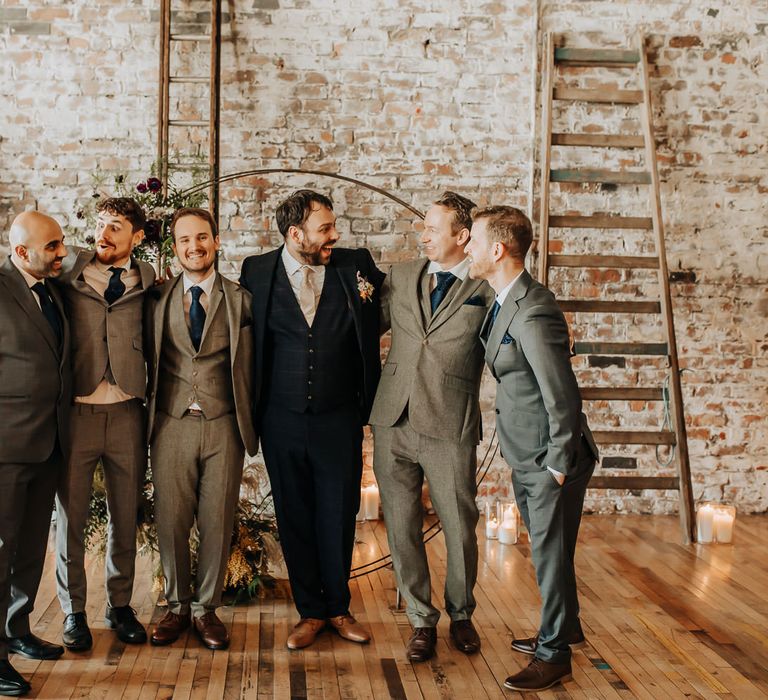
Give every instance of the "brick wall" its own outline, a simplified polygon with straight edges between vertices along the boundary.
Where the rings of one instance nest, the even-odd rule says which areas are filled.
[[[731,0],[711,4],[689,1],[498,2],[430,1],[233,0],[226,4],[222,66],[221,173],[260,168],[300,167],[343,173],[389,190],[423,210],[438,191],[451,187],[471,195],[478,203],[507,202],[531,209],[532,164],[538,153],[537,30],[565,33],[571,45],[628,45],[639,28],[649,34],[653,64],[652,85],[669,265],[681,275],[673,287],[696,498],[728,499],[744,511],[765,511],[768,503],[768,324],[766,208],[768,131],[765,3]],[[22,209],[39,206],[76,231],[75,204],[90,196],[92,172],[126,171],[135,180],[145,176],[156,152],[158,3],[75,0],[66,4],[36,0],[6,0],[0,8],[0,231]],[[235,275],[242,257],[278,244],[271,214],[276,203],[295,187],[309,184],[333,193],[346,245],[368,245],[383,263],[418,256],[416,217],[380,195],[323,177],[270,175],[235,181],[221,189],[225,272]],[[553,200],[564,211],[648,212],[640,189],[579,192],[563,188]],[[597,511],[666,512],[675,509],[675,493],[590,493],[587,506]],[[629,416],[635,425],[658,426],[663,416],[656,405],[587,405],[594,425],[606,425]],[[596,244],[636,255],[645,245],[636,235],[610,239],[572,231],[560,244],[569,252],[595,251]],[[632,112],[556,113],[566,127],[586,124],[605,131],[636,127]],[[621,371],[632,380],[654,373],[652,362],[620,369],[583,356],[575,361],[584,382],[612,379]],[[173,92],[173,111],[187,118],[206,116],[205,90]],[[497,456],[481,490],[483,496],[506,492],[509,472]],[[207,22],[207,3],[194,0],[177,17],[185,31],[195,31]],[[652,281],[611,271],[605,279],[620,292],[653,291]],[[179,71],[203,75],[208,67],[185,45],[174,58]],[[579,323],[580,337],[600,337],[617,331],[616,318]],[[553,286],[562,293],[594,286],[596,279],[555,276]],[[205,147],[204,133],[191,129],[173,139],[183,152]],[[492,385],[483,386],[486,425],[492,424]],[[654,473],[654,459],[639,458],[637,472]],[[628,337],[646,332],[630,323],[618,329]],[[574,83],[589,79],[575,70],[565,78]],[[627,154],[611,154],[617,164],[628,165]],[[599,156],[586,153],[581,164],[592,165]]]

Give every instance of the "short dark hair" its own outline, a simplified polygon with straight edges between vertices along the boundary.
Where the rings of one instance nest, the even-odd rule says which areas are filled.
[[[497,205],[473,211],[473,220],[488,219],[487,230],[490,240],[503,243],[513,258],[523,261],[531,245],[533,237],[531,223],[525,213],[513,206]]]
[[[170,225],[170,230],[172,238],[175,243],[175,228],[178,221],[182,218],[189,216],[194,216],[205,220],[209,225],[214,238],[218,236],[218,228],[213,216],[207,209],[196,207],[182,207],[174,212]]]
[[[329,197],[308,189],[302,189],[294,192],[276,208],[276,221],[281,235],[285,238],[291,226],[302,227],[312,212],[312,204],[316,203],[332,211],[333,203]]]
[[[111,197],[102,200],[97,205],[97,212],[100,213],[104,212],[115,215],[122,215],[128,220],[132,227],[132,231],[135,232],[144,229],[146,222],[146,216],[142,207],[137,201],[129,197]]]
[[[452,233],[457,234],[464,228],[471,229],[472,221],[472,212],[476,207],[475,203],[463,196],[451,191],[446,191],[433,203],[447,209],[453,212]]]

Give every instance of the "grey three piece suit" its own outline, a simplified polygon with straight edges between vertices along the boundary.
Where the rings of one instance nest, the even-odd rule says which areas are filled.
[[[431,498],[442,524],[448,555],[445,594],[446,609],[452,620],[470,619],[475,607],[473,590],[477,575],[476,450],[481,434],[478,396],[483,365],[483,351],[477,335],[494,294],[486,283],[468,278],[455,281],[433,315],[430,304],[430,277],[427,259],[395,265],[388,276],[382,302],[384,326],[392,328],[391,350],[384,365],[370,420],[375,440],[374,463],[398,586],[407,603],[407,614],[414,627],[434,627],[441,613],[432,605],[429,567],[422,537],[423,510],[420,497],[425,476],[429,484]]]
[[[133,589],[136,549],[136,521],[139,496],[147,461],[145,432],[146,416],[143,404],[147,383],[143,336],[143,313],[146,290],[154,286],[154,269],[147,263],[131,258],[131,268],[124,294],[109,304],[101,289],[96,289],[84,279],[84,271],[88,265],[98,265],[93,250],[71,248],[59,280],[72,330],[73,392],[75,397],[90,397],[104,380],[121,391],[120,400],[109,402],[96,398],[87,403],[74,402],[69,426],[73,449],[57,493],[57,590],[64,614],[85,612],[87,587],[84,564],[85,547],[84,530],[87,522],[94,472],[100,460],[103,467],[109,516],[105,568],[106,599],[108,607],[122,607],[130,604]]]
[[[155,494],[155,514],[161,562],[166,580],[166,596],[170,612],[200,616],[219,607],[229,552],[242,474],[244,450],[253,456],[259,448],[251,417],[253,347],[250,293],[216,273],[199,350],[193,347],[183,305],[183,274],[152,293],[151,314],[153,355],[148,427]],[[194,595],[191,586],[189,535],[196,518],[199,535],[198,559]],[[203,415],[190,415],[190,405],[198,405]]]
[[[45,285],[58,313],[62,335],[61,342],[44,316],[23,276],[8,258],[0,266],[0,660],[8,659],[7,637],[21,637],[30,632],[29,616],[32,611],[42,573],[56,485],[68,448],[68,414],[71,397],[71,379],[69,363],[69,331],[61,299],[56,288],[46,280]]]
[[[536,656],[550,663],[566,663],[570,657],[569,638],[580,631],[579,608],[574,567],[574,555],[585,492],[599,454],[583,413],[580,392],[571,366],[567,324],[553,294],[524,271],[513,284],[490,330],[490,313],[481,332],[486,348],[485,360],[497,380],[496,421],[502,455],[512,469],[512,480],[516,500],[531,540],[532,556],[542,600],[542,612]],[[560,487],[547,466],[566,475],[564,485]]]

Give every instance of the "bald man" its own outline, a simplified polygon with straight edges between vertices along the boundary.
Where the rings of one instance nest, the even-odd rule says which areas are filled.
[[[41,577],[57,482],[67,449],[68,408],[71,398],[68,349],[69,333],[60,296],[48,281],[61,273],[62,261],[67,254],[60,226],[53,218],[37,212],[26,212],[14,219],[9,236],[12,255],[0,264],[0,620],[5,621],[0,633],[0,695],[19,696],[30,691],[30,684],[10,665],[8,652],[38,660],[56,659],[64,652],[63,647],[46,642],[32,634],[29,621]]]

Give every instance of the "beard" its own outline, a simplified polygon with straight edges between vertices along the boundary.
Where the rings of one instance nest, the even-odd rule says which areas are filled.
[[[316,266],[327,265],[331,257],[325,258],[325,254],[322,250],[322,245],[318,244],[313,244],[301,242],[297,251],[305,264],[312,266]]]

